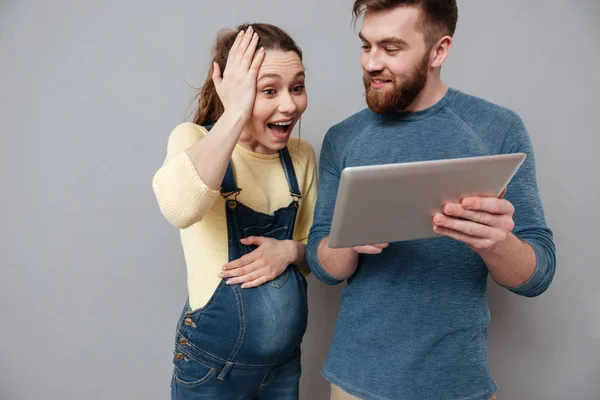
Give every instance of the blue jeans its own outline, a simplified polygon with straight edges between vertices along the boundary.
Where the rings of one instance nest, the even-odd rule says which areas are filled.
[[[220,370],[209,366],[197,361],[187,362],[187,370],[173,374],[171,389],[171,400],[200,400],[233,399],[284,400],[297,400],[299,396],[299,381],[301,373],[301,354],[299,348],[290,358],[274,368],[247,368],[240,366],[235,366],[228,372],[227,380],[216,379],[224,368],[223,364]]]

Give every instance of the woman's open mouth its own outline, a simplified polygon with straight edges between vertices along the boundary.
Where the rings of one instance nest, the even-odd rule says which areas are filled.
[[[276,139],[281,140],[286,140],[290,136],[293,125],[294,120],[287,120],[285,121],[279,121],[267,123],[267,126],[270,132]]]

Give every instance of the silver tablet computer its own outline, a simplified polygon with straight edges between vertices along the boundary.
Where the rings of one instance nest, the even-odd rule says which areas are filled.
[[[442,210],[443,205],[449,202],[458,202],[463,198],[469,196],[499,196],[522,164],[526,156],[523,152],[499,155],[369,166],[349,167],[342,170],[329,240],[329,247],[336,248],[428,238],[438,236],[433,230],[433,215]]]

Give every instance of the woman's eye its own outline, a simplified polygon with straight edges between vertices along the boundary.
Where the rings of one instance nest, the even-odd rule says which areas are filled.
[[[263,91],[264,94],[268,96],[273,96],[275,94],[275,90],[273,89],[267,89]]]
[[[294,87],[293,90],[294,93],[302,93],[305,87],[304,85],[298,85]]]

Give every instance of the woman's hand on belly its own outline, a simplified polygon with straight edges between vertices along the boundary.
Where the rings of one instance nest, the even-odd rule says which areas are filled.
[[[299,267],[305,264],[305,245],[293,240],[279,240],[271,238],[251,236],[247,238],[241,239],[241,243],[247,246],[259,246],[254,250],[238,259],[224,265],[223,271],[218,277],[228,279],[226,283],[230,285],[242,283],[242,288],[249,288],[259,286],[280,276],[287,268],[290,264],[294,264]]]

